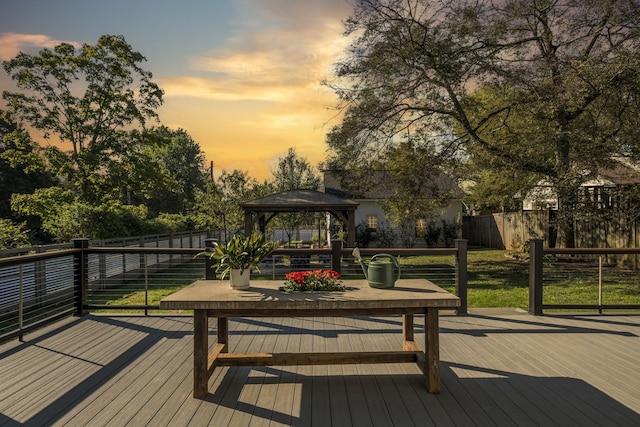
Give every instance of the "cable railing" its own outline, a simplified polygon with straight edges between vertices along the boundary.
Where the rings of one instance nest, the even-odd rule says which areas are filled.
[[[531,314],[542,315],[545,310],[568,310],[595,311],[602,313],[606,310],[640,310],[640,305],[636,296],[640,293],[640,278],[638,274],[638,255],[640,255],[640,248],[543,248],[543,240],[531,239],[530,244],[531,251],[529,277],[530,289],[529,293],[530,297],[529,310]]]
[[[76,262],[77,251],[72,249],[0,259],[0,340],[17,336],[21,337],[24,332],[38,328],[75,313],[78,305],[74,277],[75,273],[78,269]]]
[[[213,278],[214,272],[207,257],[197,257],[205,248],[204,242],[196,247],[179,247],[161,244],[137,246],[90,247],[88,239],[75,239],[73,249],[11,257],[0,259],[0,341],[16,337],[21,338],[27,332],[69,315],[79,315],[91,312],[130,312],[147,314],[151,311],[159,312],[159,302],[165,296],[198,279]],[[458,248],[422,249],[362,249],[362,255],[366,257],[382,251],[400,258],[402,277],[422,277],[453,290],[461,297],[462,304],[457,313],[466,315],[466,241],[460,239]],[[362,270],[351,254],[351,249],[343,249],[340,242],[332,242],[332,249],[277,249],[267,261],[260,264],[261,273],[252,272],[252,279],[283,279],[287,272],[314,269],[332,269],[341,273],[345,279],[365,277]],[[412,257],[441,257],[441,262],[425,265],[421,262],[412,263]]]
[[[140,246],[92,247],[86,239],[75,239],[73,248],[9,257],[0,259],[0,341],[16,337],[69,315],[80,315],[88,312],[133,313],[159,313],[159,301],[166,295],[198,279],[216,277],[208,258],[195,256],[204,250],[206,239],[190,236],[190,247],[185,243],[144,243]],[[539,316],[546,310],[638,310],[637,298],[625,298],[640,291],[640,282],[635,261],[640,254],[640,248],[622,249],[542,249],[542,242],[531,241],[529,312]],[[399,258],[402,278],[425,278],[458,295],[462,302],[457,314],[467,314],[467,253],[466,240],[457,240],[455,248],[411,249],[380,248],[360,249],[365,262],[376,253],[387,253]],[[260,267],[260,272],[252,271],[252,280],[283,279],[285,274],[292,271],[330,269],[338,271],[346,279],[364,278],[363,270],[351,253],[352,249],[343,248],[337,240],[330,249],[277,249]]]

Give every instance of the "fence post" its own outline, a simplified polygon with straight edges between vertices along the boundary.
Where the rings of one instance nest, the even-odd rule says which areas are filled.
[[[213,262],[208,256],[205,256],[205,280],[216,280],[215,269],[212,268]],[[206,238],[204,242],[205,242],[205,248],[214,248],[214,243],[218,240],[214,238]]]
[[[343,244],[343,240],[331,240],[331,269],[341,274],[341,253]]]
[[[467,297],[467,254],[468,240],[464,239],[455,239],[455,246],[457,249],[456,259],[455,280],[456,295],[460,298],[460,305],[457,311],[457,315],[467,315],[468,302]]]
[[[85,251],[89,246],[89,238],[78,238],[72,240],[74,248],[79,250],[74,255],[74,289],[76,304],[76,315],[81,316],[89,313],[85,308],[88,303],[88,256]]]
[[[542,315],[543,313],[542,307],[543,295],[543,241],[540,239],[530,239],[530,253],[529,276],[529,308],[528,312],[533,315]]]

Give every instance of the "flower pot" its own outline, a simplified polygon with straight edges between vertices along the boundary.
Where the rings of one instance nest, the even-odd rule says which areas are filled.
[[[250,285],[250,269],[249,268],[242,270],[242,274],[239,269],[232,269],[230,272],[230,285],[232,289],[240,290],[244,290],[249,289]]]

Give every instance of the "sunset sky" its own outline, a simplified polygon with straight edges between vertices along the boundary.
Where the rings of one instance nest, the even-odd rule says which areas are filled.
[[[261,180],[269,176],[279,157],[291,146],[314,166],[325,158],[325,135],[332,125],[338,124],[333,107],[337,101],[334,94],[319,82],[331,77],[334,62],[343,54],[347,43],[342,35],[343,23],[352,10],[347,0],[157,0],[113,0],[105,1],[83,0],[3,0],[0,15],[0,60],[10,59],[20,51],[33,54],[45,47],[52,47],[63,41],[93,44],[104,34],[123,35],[129,44],[148,59],[142,67],[153,73],[153,79],[165,92],[165,103],[159,110],[161,124],[174,128],[183,128],[200,144],[209,161],[213,161],[217,175],[223,170],[240,169]],[[0,69],[0,88],[14,89],[8,75]]]

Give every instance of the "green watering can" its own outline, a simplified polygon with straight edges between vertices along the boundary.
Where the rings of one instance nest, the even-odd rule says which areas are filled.
[[[395,257],[389,254],[377,254],[372,257],[367,267],[361,257],[359,248],[355,248],[352,253],[352,254],[361,265],[366,279],[371,287],[376,288],[393,288],[396,282],[400,277],[400,267],[398,262]]]

